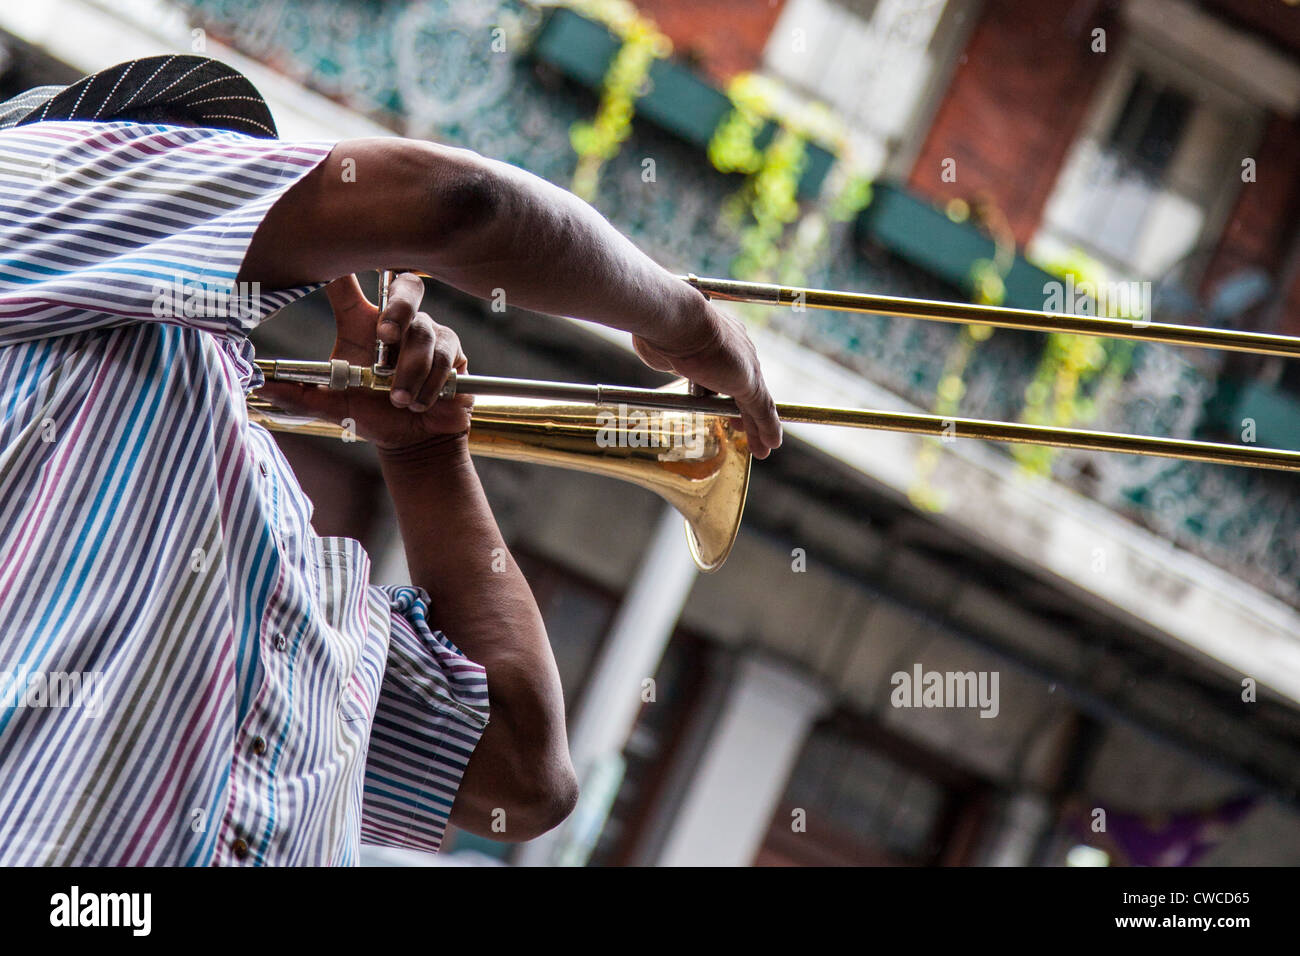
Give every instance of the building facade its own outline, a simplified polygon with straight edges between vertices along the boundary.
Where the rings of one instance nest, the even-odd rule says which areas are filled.
[[[1082,452],[1017,458],[994,446],[805,426],[754,471],[742,535],[724,569],[700,576],[689,561],[679,519],[649,492],[593,476],[494,461],[480,465],[495,511],[542,607],[560,667],[584,798],[566,826],[528,845],[449,837],[446,857],[528,864],[666,865],[1284,863],[1300,860],[1300,512],[1293,475]],[[1066,289],[1136,289],[1142,318],[1300,334],[1300,7],[1240,0],[1027,3],[1014,0],[788,0],[772,3],[646,0],[636,6],[441,0],[403,4],[333,0],[51,0],[36,10],[4,10],[5,92],[69,78],[137,54],[196,48],[248,68],[288,137],[333,138],[389,132],[453,142],[589,192],[592,203],[669,269],[937,299],[977,299],[1042,309]],[[779,399],[1066,424],[1300,448],[1299,377],[1286,365],[1142,344],[1126,347],[838,313],[745,311]],[[481,303],[430,283],[431,312],[458,330],[476,370],[502,375],[659,385],[622,340],[574,322]],[[352,535],[367,545],[380,581],[406,574],[376,466],[364,447],[286,436],[322,533]],[[332,340],[328,309],[313,296],[259,329],[259,353],[323,357]],[[630,72],[633,117],[604,154],[580,131],[611,106]],[[1116,306],[1086,293],[1065,308]]]

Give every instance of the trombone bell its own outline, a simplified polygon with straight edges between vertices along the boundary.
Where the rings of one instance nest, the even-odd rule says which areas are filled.
[[[476,396],[468,438],[470,453],[481,457],[554,466],[620,479],[654,492],[684,516],[689,551],[701,572],[719,569],[729,555],[739,530],[748,488],[751,458],[744,433],[734,427],[728,417],[692,411],[648,410],[624,405],[604,406],[582,403],[490,396]],[[291,416],[253,395],[248,402],[250,420],[275,430],[347,439],[349,434],[333,423]]]

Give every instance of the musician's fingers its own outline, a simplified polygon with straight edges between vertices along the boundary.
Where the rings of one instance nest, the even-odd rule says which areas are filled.
[[[434,364],[440,329],[426,313],[417,313],[407,325],[403,334],[392,381],[391,401],[396,406],[405,408],[411,406],[420,394],[430,376]]]
[[[433,352],[432,361],[429,374],[422,389],[418,392],[410,407],[412,411],[421,412],[427,410],[437,399],[452,370],[465,361],[458,337],[452,329],[434,323],[437,339]]]
[[[672,362],[660,352],[639,336],[633,336],[634,350],[647,366],[658,371],[668,372],[673,370]]]
[[[377,332],[379,339],[388,345],[405,344],[406,332],[418,313],[425,289],[421,278],[413,273],[402,273],[392,280],[389,287],[389,296],[387,305],[379,317]]]

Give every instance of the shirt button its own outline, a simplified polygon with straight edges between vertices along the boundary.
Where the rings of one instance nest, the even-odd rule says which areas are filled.
[[[288,640],[284,634],[281,634],[276,637],[275,646],[277,650],[284,651],[287,647]]]
[[[267,750],[267,740],[261,735],[255,737],[252,743],[252,748],[255,754],[260,756],[265,754]]]
[[[232,844],[232,850],[236,858],[241,860],[245,859],[249,856],[250,848],[248,842],[242,838],[238,838]]]

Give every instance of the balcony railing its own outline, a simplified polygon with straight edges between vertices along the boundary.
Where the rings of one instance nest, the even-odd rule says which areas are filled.
[[[648,90],[637,101],[636,108],[638,115],[701,149],[706,148],[718,127],[733,109],[729,97],[685,65],[670,59],[656,61],[650,66]],[[588,87],[598,90],[620,45],[619,39],[603,25],[564,8],[558,8],[547,17],[532,46],[532,56]],[[834,162],[834,156],[816,143],[808,143],[799,188],[800,196],[815,197]],[[769,122],[755,140],[757,147],[766,146],[775,132],[775,124]]]

